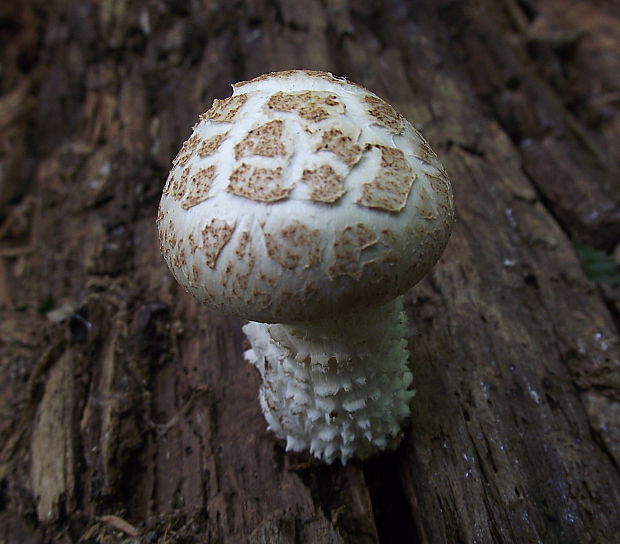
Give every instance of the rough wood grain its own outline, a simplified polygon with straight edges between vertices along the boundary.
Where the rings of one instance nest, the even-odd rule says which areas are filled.
[[[620,238],[619,138],[620,10],[615,2],[564,0],[379,1],[369,0],[187,1],[34,0],[0,6],[2,59],[0,93],[0,542],[198,542],[593,542],[611,542],[620,529],[620,350],[617,287],[600,288],[586,280],[573,249],[573,240],[612,251]],[[343,74],[385,97],[420,128],[445,164],[453,182],[459,220],[446,253],[428,279],[411,291],[406,308],[412,324],[411,363],[417,392],[404,444],[395,452],[344,467],[320,465],[306,455],[288,455],[265,427],[257,400],[258,376],[241,356],[246,345],[237,320],[207,311],[179,289],[159,254],[155,225],[157,202],[172,159],[200,112],[230,93],[229,84],[271,70],[301,67]]]

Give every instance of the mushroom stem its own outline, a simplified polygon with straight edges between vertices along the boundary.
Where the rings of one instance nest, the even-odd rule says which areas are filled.
[[[407,363],[407,317],[403,310],[403,296],[394,301],[358,312],[310,323],[268,325],[250,321],[243,329],[253,348],[245,352],[245,358],[256,366],[262,378],[260,401],[269,429],[285,440],[287,451],[310,451],[314,456],[328,463],[339,458],[344,465],[350,457],[365,458],[381,450],[396,447],[402,438],[401,425],[410,414],[409,401],[414,394],[409,388],[413,378]]]

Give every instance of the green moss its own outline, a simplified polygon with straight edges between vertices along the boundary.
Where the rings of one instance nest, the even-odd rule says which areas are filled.
[[[574,246],[584,271],[588,279],[593,282],[600,282],[615,285],[620,283],[620,277],[618,264],[612,255],[603,252],[583,245],[578,242],[574,242]]]

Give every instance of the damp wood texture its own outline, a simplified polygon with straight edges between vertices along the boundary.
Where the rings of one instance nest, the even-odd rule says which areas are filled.
[[[611,542],[620,529],[620,291],[611,284],[593,282],[581,266],[575,246],[619,255],[620,199],[620,10],[615,2],[566,0],[388,1],[196,1],[36,0],[0,5],[2,59],[0,91],[0,536],[2,542],[235,542],[426,543]],[[266,431],[257,396],[259,375],[245,360],[241,320],[207,310],[177,286],[159,252],[156,209],[170,168],[187,169],[191,143],[176,156],[196,120],[220,99],[210,115],[223,126],[243,108],[242,99],[230,100],[230,84],[273,71],[301,68],[348,76],[394,106],[397,114],[370,102],[387,130],[402,131],[402,115],[421,131],[451,177],[458,219],[445,253],[430,275],[406,295],[404,305],[410,324],[410,367],[416,392],[409,424],[398,450],[366,460],[326,466],[304,454],[285,454],[283,444]],[[340,172],[317,164],[306,168],[298,184],[324,206],[344,198]],[[208,198],[217,173],[207,167],[182,175],[168,189],[188,211]],[[192,247],[210,240],[213,266],[236,225],[214,222],[174,256],[180,267]],[[383,149],[356,149],[355,136],[325,132],[316,144],[336,149],[352,166],[364,152],[392,162]],[[328,97],[301,100],[282,91],[270,105],[311,116],[336,107]],[[261,196],[276,203],[288,190],[274,165]],[[246,159],[259,148],[247,137],[233,151],[248,168],[265,168]],[[207,162],[227,136],[222,131],[195,151]],[[286,160],[287,144],[262,149],[269,164]],[[254,257],[246,240],[235,234],[233,251],[249,261]],[[247,171],[240,165],[230,191],[240,190]],[[306,254],[273,253],[281,261],[312,259]],[[189,200],[183,195],[193,183],[204,189]],[[258,127],[261,133],[280,134],[276,123]],[[282,233],[268,233],[275,248]]]

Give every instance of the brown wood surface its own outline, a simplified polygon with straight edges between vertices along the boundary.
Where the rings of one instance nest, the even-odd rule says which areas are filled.
[[[620,4],[610,0],[303,0],[142,0],[33,0],[0,5],[0,542],[228,542],[613,543],[620,533],[620,290],[589,283],[579,264],[572,241],[613,252],[620,238]],[[444,163],[453,181],[458,220],[446,253],[428,279],[412,290],[406,303],[412,326],[410,349],[416,389],[410,426],[399,450],[366,461],[325,467],[305,455],[289,455],[266,429],[257,399],[258,373],[241,358],[245,343],[239,321],[203,309],[176,285],[159,254],[155,225],[156,206],[171,160],[200,112],[230,93],[229,83],[269,71],[294,68],[325,69],[348,77],[386,98],[421,129]]]

